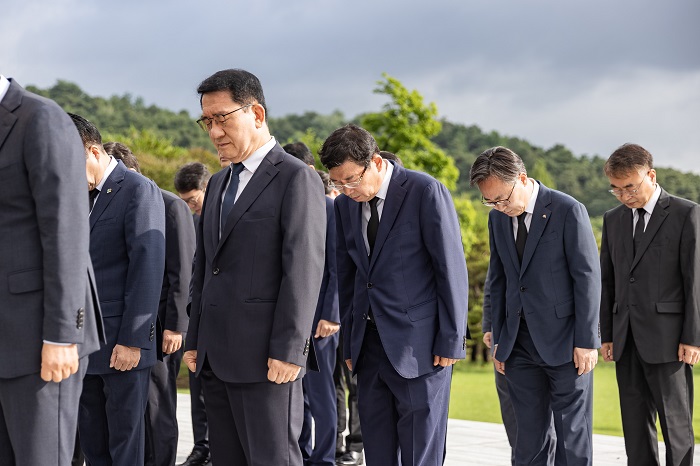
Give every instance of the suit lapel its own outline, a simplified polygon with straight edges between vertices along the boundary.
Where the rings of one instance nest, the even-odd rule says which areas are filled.
[[[276,145],[265,157],[242,192],[232,208],[227,218],[217,246],[217,253],[234,228],[236,224],[262,192],[279,172],[279,170],[275,165],[283,161],[282,156],[276,150],[278,146]],[[220,207],[221,201],[219,198],[218,203]]]
[[[370,265],[371,270],[395,222],[407,192],[403,185],[407,179],[405,172],[403,168],[395,165],[388,189],[377,233],[377,235]]]
[[[360,260],[366,272],[369,268],[369,259],[368,257],[364,239],[362,209],[362,203],[354,201],[348,197],[347,199],[348,211],[351,221],[351,225],[354,238]]]
[[[12,113],[21,105],[22,95],[22,88],[12,80],[10,80],[10,86],[6,94],[0,103],[0,148],[8,136],[16,121],[17,121],[17,117]]]
[[[521,266],[519,262],[517,251],[515,245],[515,240],[512,219],[511,217],[501,212],[497,212],[498,215],[494,214],[500,223],[500,226],[503,230],[508,252],[513,264],[513,266],[516,270],[520,270]]]
[[[628,264],[632,263],[634,258],[633,243],[633,234],[632,230],[633,224],[633,213],[632,209],[626,207],[621,210],[621,214],[616,219],[619,224],[617,229],[612,229],[609,231],[619,231],[621,241],[622,241],[626,259]]]
[[[648,222],[638,250],[636,252],[632,265],[632,270],[638,264],[642,256],[659,230],[661,226],[668,216],[669,198],[668,194],[663,189]]]
[[[526,269],[530,261],[541,238],[547,224],[551,216],[551,211],[548,207],[551,203],[551,193],[544,185],[540,184],[539,192],[536,201],[531,220],[521,266],[520,271],[521,277]],[[515,245],[513,240],[513,246]]]
[[[120,161],[106,180],[97,198],[89,217],[90,230],[91,228],[91,231],[97,221],[104,212],[114,197],[121,187],[120,183],[123,181],[126,169],[122,162]]]
[[[211,178],[208,186],[207,187],[207,196],[212,196],[207,207],[211,206],[212,212],[200,218],[200,221],[205,221],[209,231],[210,231],[210,245],[214,248],[216,248],[219,242],[219,236],[220,216],[223,186],[228,176],[228,168],[220,171]]]

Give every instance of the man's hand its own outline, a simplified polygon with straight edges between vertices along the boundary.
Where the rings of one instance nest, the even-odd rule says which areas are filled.
[[[574,347],[573,358],[575,366],[578,370],[578,375],[580,376],[587,373],[592,371],[595,366],[596,366],[598,358],[598,353],[597,349],[591,349]]]
[[[604,360],[604,361],[609,362],[613,361],[613,343],[611,342],[605,342],[607,343],[602,343],[601,349],[601,353]]]
[[[492,332],[484,332],[483,337],[483,341],[486,346],[486,347],[490,349],[492,345]]]
[[[458,360],[459,359],[455,359],[443,357],[436,355],[434,355],[434,361],[433,365],[436,366],[448,367],[454,365]]]
[[[79,366],[79,358],[76,344],[66,345],[57,345],[48,343],[44,343],[42,347],[41,358],[41,368],[40,375],[42,379],[47,382],[52,381],[58,383],[76,373]]]
[[[352,370],[352,359],[346,359],[345,361],[346,365],[351,372]]]
[[[338,332],[341,324],[321,319],[319,320],[314,338],[325,338],[330,336]]]
[[[502,362],[496,359],[497,349],[498,351],[498,345],[495,345],[493,351],[492,359],[496,370],[499,374],[505,375],[505,362]]]
[[[197,354],[197,350],[191,350],[184,352],[183,359],[188,368],[192,373],[196,372]]]
[[[278,384],[287,383],[296,379],[300,371],[301,367],[294,364],[270,358],[268,358],[268,380]]]
[[[171,354],[177,351],[181,348],[182,344],[182,332],[173,331],[169,330],[164,330],[163,335],[162,353],[167,354]]]
[[[110,367],[120,371],[127,371],[131,370],[137,366],[140,360],[140,353],[141,349],[137,347],[130,347],[117,344],[114,348],[110,360]]]
[[[700,347],[693,346],[684,344],[679,344],[678,355],[679,361],[685,362],[686,364],[693,365],[697,363],[700,356]]]

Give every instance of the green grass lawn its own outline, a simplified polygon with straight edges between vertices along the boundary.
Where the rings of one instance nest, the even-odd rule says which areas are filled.
[[[456,366],[453,376],[449,417],[451,418],[486,422],[501,423],[500,408],[496,391],[493,370],[490,364],[486,365],[462,362]],[[594,370],[594,402],[593,427],[594,433],[618,436],[622,436],[622,432],[618,390],[615,375],[614,365],[610,363],[604,363],[601,360]],[[700,417],[698,413],[698,401],[696,398],[693,420],[696,443],[700,442]],[[694,373],[695,385],[700,384],[700,375]],[[661,438],[661,429],[657,427]]]

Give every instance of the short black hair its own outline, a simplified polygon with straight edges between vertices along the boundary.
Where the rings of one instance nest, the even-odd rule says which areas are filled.
[[[138,160],[129,148],[129,147],[122,143],[118,142],[108,142],[104,144],[105,152],[118,160],[121,160],[128,169],[132,169],[141,174],[140,166]]]
[[[653,169],[654,167],[652,154],[640,145],[631,143],[626,143],[615,150],[608,159],[604,166],[604,171],[607,177],[622,178],[636,171]]]
[[[376,141],[368,131],[354,124],[349,124],[334,131],[324,142],[319,152],[322,164],[328,169],[340,166],[347,161],[351,161],[359,165],[368,167],[374,155],[380,152]]]
[[[68,113],[75,125],[79,133],[85,148],[95,145],[102,146],[102,138],[99,131],[95,125],[83,117],[79,115],[71,113]]]
[[[228,91],[233,101],[243,105],[257,103],[261,105],[265,111],[265,117],[267,120],[267,109],[264,95],[261,83],[257,77],[251,73],[241,69],[229,69],[219,71],[202,81],[198,86],[197,91],[200,96],[200,106],[203,94],[221,91]]]
[[[206,189],[208,182],[211,177],[211,174],[205,165],[199,162],[192,162],[184,165],[179,169],[175,175],[174,181],[175,189],[180,193],[186,193],[190,191],[198,189],[203,191]]]
[[[302,142],[293,142],[295,143],[290,143],[283,146],[283,150],[293,156],[300,160],[307,165],[313,166],[315,162],[314,157],[309,148]]]

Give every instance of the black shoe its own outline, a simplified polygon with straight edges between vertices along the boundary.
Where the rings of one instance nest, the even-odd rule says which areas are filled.
[[[363,452],[347,451],[343,456],[336,460],[336,465],[341,466],[350,466],[361,465],[364,463]]]
[[[209,452],[205,452],[201,450],[197,449],[193,449],[193,450],[186,460],[186,461],[176,466],[205,466],[210,460],[210,456]]]

